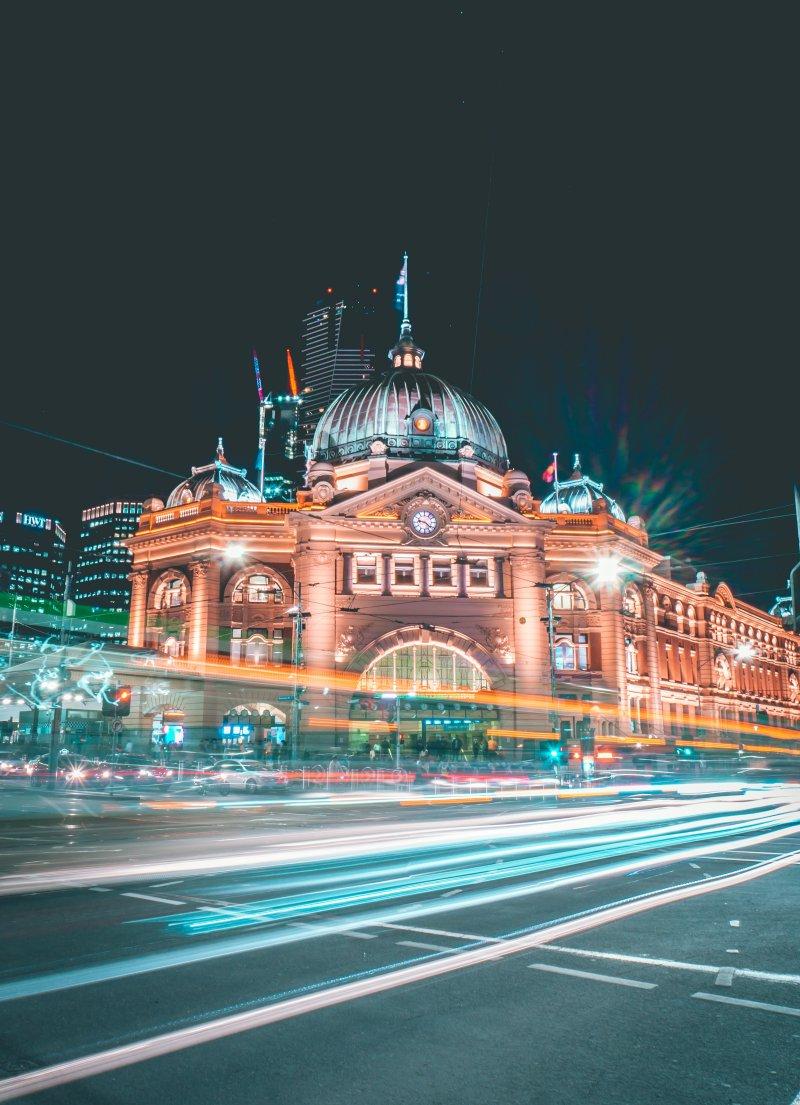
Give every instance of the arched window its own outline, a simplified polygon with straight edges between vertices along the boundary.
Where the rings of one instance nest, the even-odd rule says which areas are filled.
[[[588,634],[580,633],[576,635],[561,635],[556,638],[554,649],[554,663],[556,670],[565,671],[588,670]]]
[[[284,599],[283,590],[272,577],[262,573],[254,573],[238,583],[234,589],[232,599],[235,604],[240,604],[244,602],[262,604],[271,602],[283,603]]]
[[[582,592],[573,583],[556,583],[552,585],[552,604],[554,609],[565,610],[582,610],[586,609],[586,601]]]
[[[154,598],[154,605],[156,610],[171,609],[186,605],[188,594],[185,580],[181,576],[164,579],[158,584]]]
[[[445,645],[420,643],[400,646],[385,653],[374,661],[361,676],[358,685],[360,690],[396,690],[417,692],[454,690],[473,691],[490,689],[489,680],[478,663],[457,649]]]

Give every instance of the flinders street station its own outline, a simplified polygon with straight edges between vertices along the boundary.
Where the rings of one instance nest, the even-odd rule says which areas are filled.
[[[339,394],[319,417],[307,454],[305,485],[291,502],[269,500],[233,461],[241,450],[209,445],[210,458],[162,498],[150,498],[129,544],[133,557],[129,638],[124,670],[135,691],[129,726],[144,737],[178,718],[188,747],[221,740],[248,742],[266,733],[294,756],[365,750],[382,734],[406,757],[458,749],[469,755],[488,746],[507,758],[536,759],[555,734],[567,740],[591,728],[598,750],[672,748],[684,742],[717,750],[800,749],[800,639],[777,617],[740,600],[723,581],[674,579],[666,549],[652,547],[646,528],[576,456],[542,500],[533,492],[529,475],[513,467],[501,427],[487,406],[447,381],[447,367],[425,357],[406,317],[386,365]]]

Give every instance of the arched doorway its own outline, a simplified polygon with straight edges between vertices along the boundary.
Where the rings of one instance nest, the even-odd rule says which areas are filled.
[[[377,743],[385,756],[393,755],[398,728],[402,756],[417,756],[425,749],[435,759],[467,759],[486,755],[492,727],[497,725],[497,709],[479,699],[480,692],[491,690],[491,681],[484,666],[464,648],[450,641],[430,639],[391,643],[368,664],[361,674],[350,707],[350,746],[355,750],[365,750]]]

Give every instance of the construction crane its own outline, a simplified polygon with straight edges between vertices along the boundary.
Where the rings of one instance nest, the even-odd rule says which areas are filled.
[[[266,434],[265,420],[267,403],[264,394],[261,376],[259,359],[254,348],[252,354],[253,367],[255,372],[259,403],[258,443],[259,473],[259,491],[262,497],[264,492],[265,464]]]

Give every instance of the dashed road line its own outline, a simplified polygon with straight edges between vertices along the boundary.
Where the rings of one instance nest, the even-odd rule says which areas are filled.
[[[450,937],[454,939],[488,943],[505,943],[506,941],[501,938],[490,937],[472,934],[414,926],[389,923],[385,922],[376,922],[375,927],[406,931],[429,935]]]
[[[657,988],[657,984],[614,976],[565,968],[549,964],[534,963],[528,965],[530,969],[570,976],[635,988],[651,990]]]
[[[93,886],[88,888],[90,890],[96,892],[111,892],[111,888],[107,887],[97,886]]]
[[[777,1005],[750,1000],[730,997],[716,994],[701,992],[696,992],[690,996],[697,999],[722,1003],[791,1016],[800,1017],[800,1008],[796,1008]]]
[[[172,880],[155,884],[150,884],[152,888],[159,888],[174,885],[176,885],[185,881],[184,879],[179,879],[175,880]]]
[[[715,985],[727,987],[731,987],[736,973],[735,968],[729,968],[728,967],[720,969],[715,979]]]
[[[700,964],[659,958],[576,948],[565,946],[545,944],[540,949],[586,958],[607,960],[623,963],[633,963],[647,966],[712,974],[716,975],[725,968],[721,965]],[[736,976],[762,981],[796,985],[800,985],[800,975],[776,973],[747,968],[735,968]],[[728,949],[728,952],[738,954],[738,949]]]
[[[185,906],[184,902],[179,900],[171,899],[133,892],[123,892],[121,896],[164,904],[177,905]]]
[[[396,941],[397,946],[400,946],[439,952],[453,952],[460,949],[427,943],[411,941]]]
[[[362,932],[354,930],[346,930],[336,934],[343,936],[357,939],[368,940],[375,939],[377,938],[377,934]]]

